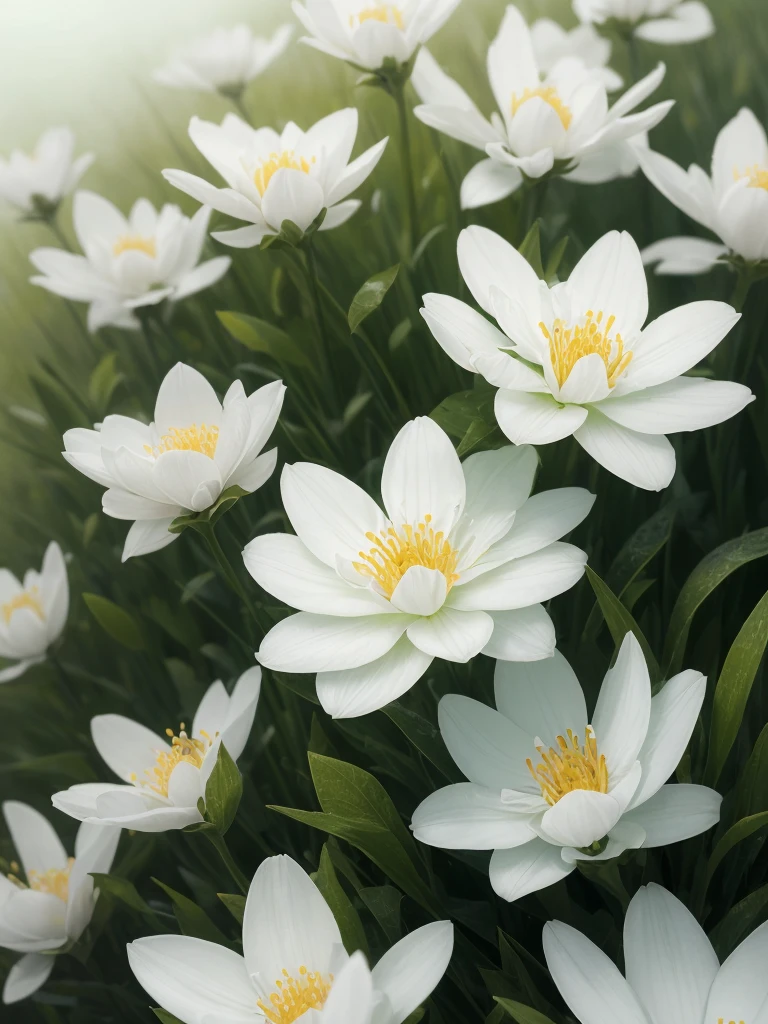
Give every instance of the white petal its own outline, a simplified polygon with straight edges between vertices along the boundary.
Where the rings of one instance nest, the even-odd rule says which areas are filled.
[[[4,985],[2,996],[3,1003],[7,1005],[12,1004],[27,998],[43,986],[50,975],[55,963],[55,956],[30,953],[25,955],[13,965],[9,972]]]
[[[764,1024],[766,1001],[768,997],[768,974],[765,969],[768,946],[768,923],[763,923],[744,940],[728,957],[715,978],[708,1000],[705,1019],[717,1020],[720,1015],[729,1020],[749,1021],[755,1024]]]
[[[509,533],[489,550],[476,564],[476,568],[498,564],[539,551],[568,533],[584,520],[594,504],[595,496],[582,488],[558,488],[534,495],[518,510]]]
[[[569,875],[574,869],[573,865],[567,864],[562,858],[560,848],[540,839],[534,839],[526,844],[513,849],[495,850],[491,858],[489,873],[491,885],[495,893],[509,902],[516,900],[554,884]],[[592,1024],[592,1018],[584,1018],[584,1020]]]
[[[646,490],[659,491],[668,486],[675,474],[675,451],[664,435],[642,434],[618,425],[593,407],[585,421],[574,433],[575,438],[590,456],[616,476]]]
[[[229,230],[211,232],[211,237],[222,244],[237,248],[251,248],[260,244],[263,238],[270,232],[266,225],[250,224],[240,228]]]
[[[392,607],[406,614],[421,616],[434,616],[445,602],[447,591],[447,583],[445,575],[439,569],[430,569],[421,565],[415,565],[408,568],[396,586],[390,598]]]
[[[423,296],[424,307],[420,311],[434,337],[446,353],[465,370],[477,372],[470,361],[472,357],[483,353],[494,354],[502,347],[510,346],[509,339],[484,317],[464,302],[447,295],[428,293]]]
[[[319,214],[325,204],[323,191],[320,185],[307,174],[302,171],[288,168],[280,168],[272,177],[262,199],[262,213],[268,225],[279,231],[284,220],[289,220],[298,226],[300,230],[305,231]]]
[[[728,246],[697,237],[678,236],[667,238],[651,244],[640,252],[645,266],[656,264],[655,272],[659,275],[688,275],[705,273],[717,265],[721,257],[727,253]]]
[[[716,218],[711,182],[706,174],[699,168],[690,168],[687,172],[668,157],[644,147],[636,146],[635,152],[640,168],[654,187],[672,203],[694,220],[706,227],[713,229]]]
[[[530,815],[514,811],[506,806],[498,793],[472,783],[458,783],[438,790],[423,800],[413,813],[411,828],[417,840],[428,845],[444,849],[480,850],[513,848],[532,840],[535,834],[529,823]]]
[[[155,461],[152,472],[153,481],[167,497],[169,501],[195,512],[203,511],[211,506],[220,495],[223,483],[218,467],[213,459],[198,450],[170,450],[162,453]],[[159,513],[152,518],[162,518]],[[167,506],[158,506],[159,510]],[[162,512],[163,517],[168,512]]]
[[[555,442],[571,435],[584,423],[587,417],[587,410],[577,405],[561,405],[550,394],[506,390],[501,388],[496,395],[494,408],[497,421],[504,434],[515,444],[545,444]]]
[[[167,546],[178,538],[178,534],[170,533],[168,529],[174,519],[170,518],[134,522],[127,534],[122,555],[123,562],[129,558],[156,552]]]
[[[170,746],[164,739],[144,726],[124,716],[112,714],[95,716],[91,721],[91,733],[94,744],[99,754],[112,771],[127,783],[133,781],[132,775],[142,777],[145,771],[154,766],[160,753],[170,752]]]
[[[559,651],[555,651],[551,658],[526,664],[497,663],[494,678],[495,701],[499,712],[512,721],[529,737],[540,737],[546,746],[556,746],[557,735],[565,735],[568,729],[583,739],[588,719],[583,691],[571,666]]]
[[[218,257],[200,264],[192,270],[182,276],[178,282],[173,294],[174,301],[178,301],[211,286],[221,279],[230,267],[231,261],[229,257]]]
[[[604,838],[620,819],[622,807],[610,794],[577,789],[567,793],[545,812],[541,821],[540,829],[550,841],[565,846],[584,848]]]
[[[679,377],[668,382],[600,402],[597,406],[602,413],[620,425],[641,433],[662,434],[703,429],[726,420],[742,411],[755,397],[748,388],[741,384],[696,377]]]
[[[366,180],[378,163],[388,142],[388,138],[384,138],[363,153],[348,165],[327,194],[325,202],[328,207],[332,207],[344,200]]]
[[[604,755],[610,776],[623,776],[635,762],[648,733],[651,705],[651,686],[647,665],[639,643],[632,632],[626,634],[619,650],[614,666],[607,672],[601,687],[592,721],[600,753]]]
[[[320,231],[325,231],[332,230],[344,224],[359,210],[362,205],[362,201],[354,199],[342,201],[329,208],[319,228]]]
[[[154,418],[158,433],[162,435],[170,432],[174,429],[185,428],[194,424],[220,425],[222,415],[222,407],[213,388],[203,375],[194,368],[182,363],[177,363],[166,375],[159,389],[156,401]]]
[[[63,869],[67,863],[67,855],[62,843],[50,822],[39,812],[29,805],[15,801],[5,801],[2,806],[3,812],[13,845],[26,875],[32,872],[43,874],[51,869]]]
[[[372,971],[372,978],[375,989],[385,995],[394,1021],[403,1021],[425,1001],[438,984],[446,971],[453,951],[454,937],[453,925],[446,921],[436,921],[415,930],[399,941],[383,955]]]
[[[76,859],[69,876],[69,890],[65,926],[66,934],[69,940],[76,941],[80,938],[91,920],[95,904],[93,873],[109,873],[121,835],[121,829],[109,826],[101,828],[83,823],[78,831],[78,841],[84,833],[88,842],[79,842],[76,851]]]
[[[698,0],[687,0],[675,6],[668,17],[645,21],[636,28],[634,34],[639,38],[656,43],[669,45],[699,41],[712,35],[716,29],[709,8]]]
[[[554,624],[542,605],[538,604],[529,607],[510,611],[496,611],[489,613],[494,623],[494,630],[491,638],[481,652],[489,657],[504,661],[531,662],[549,658],[554,654],[556,640]]]
[[[703,786],[687,784],[669,784],[663,786],[649,799],[638,807],[626,812],[623,819],[640,825],[647,832],[643,848],[662,846],[681,841],[705,832],[719,821],[722,796],[713,790]]]
[[[635,338],[648,316],[648,292],[645,274],[639,250],[632,236],[625,232],[611,231],[596,242],[581,259],[570,275],[567,286],[575,312],[584,313],[592,309],[596,316],[600,310],[607,317],[612,315],[616,317],[615,331],[628,339]]]
[[[539,789],[526,766],[526,760],[534,751],[533,737],[527,734],[508,718],[478,701],[456,694],[450,694],[442,698],[438,706],[438,718],[441,734],[450,754],[462,772],[471,782],[495,791],[512,790],[524,793],[539,794]]]
[[[362,952],[357,950],[347,961],[334,977],[334,982],[330,993],[322,1009],[322,1014],[312,1010],[305,1014],[308,1020],[316,1021],[322,1019],[328,1024],[370,1024],[376,1003],[377,994],[374,989],[372,976]]]
[[[515,512],[525,506],[531,490],[539,462],[536,450],[529,446],[505,446],[504,448],[474,454],[465,460],[462,467],[466,483],[466,499],[463,524],[459,526],[457,545],[462,551],[458,571],[462,575],[465,566],[470,566],[494,544],[508,534],[512,522],[516,520]],[[471,540],[467,544],[462,534],[469,534]]]
[[[485,611],[460,611],[444,606],[439,611],[430,617],[421,617],[407,627],[407,638],[423,652],[431,656],[458,663],[466,663],[478,654],[488,642],[493,632],[493,620]]]
[[[518,189],[523,184],[523,176],[519,169],[500,162],[492,158],[486,158],[474,166],[463,179],[460,189],[460,205],[463,210],[474,209],[497,202],[506,198]]]
[[[394,646],[412,621],[412,617],[400,614],[354,617],[341,617],[300,612],[283,620],[273,627],[262,642],[257,657],[261,664],[276,671],[297,672],[325,672],[361,667],[383,656]]]
[[[515,295],[525,304],[534,297],[538,297],[541,285],[535,272],[526,259],[507,241],[491,230],[474,225],[460,232],[457,249],[460,270],[476,302],[487,312],[493,314],[490,296],[491,289],[495,286],[504,294]]]

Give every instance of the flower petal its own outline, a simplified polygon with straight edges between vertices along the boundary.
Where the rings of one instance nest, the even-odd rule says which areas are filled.
[[[574,866],[566,863],[562,858],[560,848],[537,838],[514,849],[496,849],[491,857],[489,873],[491,885],[495,893],[509,902],[516,900],[554,884],[566,877],[574,870]],[[591,1024],[593,1017],[585,1017]]]
[[[640,825],[647,832],[643,848],[662,846],[684,840],[705,832],[719,821],[722,796],[708,787],[689,784],[668,784],[662,786],[652,797],[639,806],[625,812],[623,819]]]
[[[2,999],[5,1005],[13,1004],[27,998],[40,989],[47,981],[53,969],[55,962],[55,956],[30,953],[23,956],[10,969],[3,988]]]
[[[514,812],[503,803],[499,794],[474,783],[460,783],[437,790],[422,801],[413,813],[411,827],[416,839],[428,845],[444,849],[481,850],[511,848],[531,841],[535,834],[529,824],[530,814]]]
[[[481,651],[489,641],[493,631],[493,620],[485,611],[460,611],[444,606],[438,612],[428,617],[419,617],[407,627],[407,637],[415,646],[428,655],[457,663],[467,663]]]
[[[674,236],[653,243],[642,250],[641,257],[645,266],[656,264],[655,273],[659,275],[691,275],[704,273],[712,269],[728,251],[727,245],[696,237],[682,236]]]
[[[523,175],[517,167],[507,165],[492,158],[486,158],[475,165],[465,176],[460,187],[460,204],[462,210],[474,209],[500,201],[515,192],[523,184]]]
[[[63,845],[52,825],[42,814],[29,805],[16,801],[5,801],[2,806],[3,812],[13,845],[27,877],[32,872],[43,874],[51,869],[64,869],[67,864],[67,855]]]
[[[323,190],[319,183],[302,171],[289,168],[280,168],[273,175],[262,198],[262,213],[268,225],[279,232],[285,220],[289,220],[298,226],[301,231],[306,231],[319,214],[325,205]]]
[[[510,790],[539,795],[539,789],[527,767],[526,760],[534,751],[533,738],[502,714],[476,700],[456,694],[443,696],[438,706],[438,720],[441,734],[451,756],[465,776],[472,782],[496,792]]]
[[[558,650],[550,658],[525,664],[497,663],[494,676],[495,701],[499,712],[511,721],[530,738],[539,737],[546,746],[556,746],[557,735],[565,735],[568,728],[583,739],[588,720],[585,698],[580,684],[571,666]]]
[[[264,638],[257,655],[261,664],[276,671],[295,672],[323,672],[357,668],[381,657],[393,647],[413,620],[411,616],[399,614],[355,617],[341,617],[300,612],[280,621]]]
[[[674,476],[676,463],[674,449],[664,435],[643,434],[623,427],[609,419],[596,408],[592,408],[583,424],[574,433],[576,440],[596,461],[616,476],[646,490],[659,491],[668,486]]]
[[[633,765],[648,733],[651,708],[651,687],[647,664],[639,643],[632,632],[625,634],[614,665],[606,674],[601,687],[592,721],[600,753],[604,754],[610,777],[625,775]],[[577,846],[589,845],[582,843],[572,843]]]
[[[436,921],[417,929],[406,936],[389,949],[381,958],[373,969],[372,978],[375,989],[385,995],[393,1021],[403,1021],[426,1000],[441,980],[448,966],[453,951],[454,939],[453,925],[447,921]]]
[[[561,405],[549,394],[500,389],[496,395],[494,408],[498,425],[507,437],[515,444],[545,444],[555,442],[573,434],[587,420],[587,410],[578,405]]]
[[[444,573],[437,569],[431,569],[421,565],[414,565],[409,567],[395,587],[390,599],[392,607],[407,614],[425,617],[434,616],[444,604],[447,593],[447,582]]]
[[[466,371],[477,372],[470,361],[472,357],[483,353],[496,354],[500,348],[509,346],[509,339],[484,317],[467,304],[451,296],[433,293],[423,295],[424,306],[420,311],[434,337],[446,353]]]
[[[567,793],[545,812],[541,821],[540,829],[548,839],[563,846],[579,848],[589,847],[592,843],[604,839],[619,820],[622,809],[618,801],[610,794],[579,789]]]
[[[607,417],[622,426],[641,433],[662,434],[703,429],[729,419],[744,409],[755,397],[748,388],[742,384],[696,377],[678,377],[667,382],[600,402],[596,407]]]
[[[765,1008],[768,997],[768,973],[765,969],[766,957],[768,950],[768,923],[763,923],[744,940],[728,957],[715,978],[708,998],[705,1019],[717,1020],[720,1015],[729,1020],[749,1021],[761,1024],[765,1018]]]
[[[531,662],[550,658],[554,652],[556,640],[554,624],[542,605],[538,604],[525,608],[508,611],[496,611],[489,613],[494,623],[494,630],[491,638],[481,652],[487,656],[505,661],[524,662]]]
[[[530,264],[513,246],[498,234],[488,229],[474,225],[460,232],[457,248],[459,266],[463,277],[478,305],[493,316],[490,292],[495,285],[503,294],[516,295],[526,306],[538,299],[542,285]]]
[[[164,739],[144,726],[124,716],[113,714],[95,716],[91,721],[91,733],[94,744],[99,754],[111,770],[127,783],[133,781],[135,776],[141,777],[145,771],[154,766],[160,753],[170,752],[170,746]]]
[[[648,315],[648,289],[640,252],[632,236],[625,232],[611,231],[600,238],[581,259],[568,278],[567,287],[573,313],[578,316],[592,309],[596,316],[601,310],[605,316],[616,316],[615,331],[627,339],[633,339],[641,329]]]

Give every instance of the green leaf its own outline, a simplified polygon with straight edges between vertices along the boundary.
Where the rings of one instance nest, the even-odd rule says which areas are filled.
[[[738,806],[739,810],[737,817],[745,817],[763,810],[768,810],[768,725],[765,725],[760,733],[742,774],[739,784]]]
[[[242,925],[244,918],[246,900],[245,896],[236,894],[216,893],[219,899],[233,916],[238,923]]]
[[[145,641],[140,628],[133,616],[116,604],[103,596],[91,593],[83,593],[83,598],[92,615],[108,635],[123,646],[132,650],[143,650],[145,646]]]
[[[185,604],[198,597],[200,593],[208,583],[214,579],[216,574],[211,569],[196,576],[188,582],[185,586],[181,596],[181,603]]]
[[[183,1024],[180,1020],[172,1014],[162,1008],[156,1007],[151,1010],[159,1020],[164,1024]]]
[[[151,880],[162,889],[171,900],[174,913],[183,934],[228,946],[229,941],[204,911],[190,899],[154,877]]]
[[[213,825],[219,834],[223,835],[227,832],[235,818],[242,797],[243,787],[242,775],[222,742],[219,746],[216,762],[207,783],[205,791],[205,819]]]
[[[426,719],[395,701],[380,709],[401,731],[413,745],[418,750],[451,782],[459,782],[464,778],[448,752],[438,728]]]
[[[102,357],[90,376],[88,387],[88,392],[91,403],[100,411],[107,409],[115,389],[123,379],[123,375],[116,370],[117,352],[111,352]]]
[[[768,591],[758,603],[742,627],[728,653],[715,689],[708,754],[704,777],[705,784],[711,786],[716,784],[739,730],[753,683],[768,643]]]
[[[355,332],[362,322],[378,308],[397,277],[400,267],[399,263],[374,275],[365,282],[354,297],[348,311],[348,322],[351,334]]]
[[[550,283],[555,279],[561,263],[569,243],[569,237],[566,235],[560,239],[553,249],[548,260],[545,268],[543,277],[546,282]]]
[[[447,433],[453,437],[462,440],[471,429],[478,430],[474,425],[478,420],[487,426],[489,432],[497,427],[494,410],[495,389],[483,383],[473,389],[452,394],[445,399],[430,413],[430,417]]]
[[[297,342],[286,332],[267,321],[246,314],[229,311],[218,311],[216,315],[228,332],[238,341],[251,350],[269,356],[281,365],[285,363],[307,369],[311,368],[310,359]]]
[[[553,1024],[550,1018],[536,1010],[530,1007],[510,999],[496,996],[495,1001],[519,1024]]]
[[[518,250],[521,255],[527,260],[539,278],[545,280],[541,251],[540,224],[537,219],[528,231]]]
[[[748,895],[729,910],[727,914],[710,933],[709,937],[721,962],[722,963],[750,932],[765,920],[765,913],[768,908],[768,883]]]
[[[730,828],[726,832],[717,843],[709,859],[706,877],[706,887],[708,885],[725,856],[739,843],[753,834],[760,829],[768,825],[768,811],[764,811],[740,820]]]
[[[697,610],[704,601],[730,574],[751,561],[768,555],[768,527],[744,535],[727,542],[708,554],[690,574],[679,595],[670,617],[666,643],[662,662],[665,678],[679,671],[692,621]]]
[[[156,927],[160,927],[160,919],[139,893],[133,883],[127,879],[113,875],[93,872],[91,876],[94,880],[95,887],[99,890],[102,895],[106,894],[118,900],[132,910],[153,922]]]
[[[237,485],[232,485],[221,492],[216,502],[209,508],[201,512],[184,514],[174,519],[168,528],[170,533],[180,533],[186,528],[196,529],[200,532],[205,532],[242,497],[246,496],[249,492]]]
[[[400,907],[402,899],[402,894],[392,886],[384,885],[382,886],[365,887],[360,889],[359,895],[382,929],[390,945],[394,945],[402,937],[401,914]]]
[[[333,913],[339,928],[345,949],[350,955],[357,950],[361,950],[369,957],[368,945],[363,927],[358,914],[337,878],[326,844],[323,844],[318,870],[313,876],[313,880]]]
[[[632,632],[640,644],[644,654],[652,682],[659,678],[659,668],[655,657],[642,631],[631,614],[599,576],[587,565],[586,570],[587,577],[592,587],[617,649],[628,632]]]

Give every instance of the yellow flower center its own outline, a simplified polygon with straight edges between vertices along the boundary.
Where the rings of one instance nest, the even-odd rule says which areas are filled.
[[[171,749],[159,751],[155,765],[144,772],[145,778],[141,778],[135,773],[131,774],[130,779],[134,784],[148,788],[160,796],[167,797],[169,780],[173,771],[180,762],[187,762],[200,769],[208,749],[212,746],[214,740],[206,732],[201,730],[201,739],[190,737],[185,731],[185,724],[181,723],[178,736],[170,729],[166,729],[166,734],[171,740]]]
[[[523,104],[535,97],[542,99],[552,107],[558,116],[565,130],[569,128],[572,118],[571,110],[561,99],[557,90],[554,86],[540,86],[534,89],[526,88],[522,94],[514,94],[511,103],[512,115],[514,116]]]
[[[316,163],[316,156],[309,161],[303,157],[296,159],[293,151],[284,150],[279,154],[274,152],[265,160],[261,164],[254,173],[254,182],[259,193],[263,196],[274,174],[279,170],[284,168],[298,170],[308,174],[312,165]]]
[[[748,177],[748,187],[768,190],[768,168],[761,167],[758,163],[746,168],[743,172],[737,167],[734,167],[733,174],[734,180],[739,180],[744,177]]]
[[[31,869],[28,873],[29,889],[55,896],[66,903],[68,898],[70,873],[75,862],[75,858],[69,858],[66,867],[62,869],[50,869],[44,872],[38,872]]]
[[[119,237],[113,246],[113,255],[118,256],[127,251],[139,251],[152,258],[156,258],[156,240],[152,237],[146,237],[138,235],[124,235]]]
[[[568,793],[577,790],[585,790],[603,793],[608,792],[608,772],[604,756],[598,753],[597,743],[592,728],[588,726],[584,747],[580,746],[578,738],[571,730],[567,730],[567,739],[561,735],[556,738],[557,749],[551,748],[547,751],[543,746],[536,746],[542,761],[535,767],[531,758],[526,761],[529,771],[541,789],[542,796],[552,806]]]
[[[364,9],[356,15],[350,15],[349,20],[351,26],[356,27],[366,21],[371,20],[394,25],[399,29],[403,30],[405,26],[402,11],[398,6],[390,3],[379,3]]]
[[[41,621],[45,619],[45,614],[39,594],[39,588],[35,585],[18,594],[10,600],[6,602],[2,605],[2,615],[6,625],[10,622],[13,615],[16,611],[25,608],[31,610]]]
[[[728,1021],[721,1017],[722,1018],[718,1018],[718,1024],[746,1024],[743,1020],[736,1021],[732,1019]]]
[[[560,387],[564,385],[578,360],[590,354],[598,354],[604,362],[609,387],[613,388],[632,360],[632,351],[624,351],[624,342],[618,332],[612,339],[611,332],[616,318],[610,315],[604,325],[602,310],[595,316],[592,310],[588,310],[584,325],[566,327],[563,320],[555,319],[551,332],[542,321],[538,325],[549,345],[549,352],[553,371]]]
[[[156,457],[165,452],[176,450],[197,451],[211,458],[214,458],[219,436],[219,427],[215,425],[208,426],[204,422],[199,428],[195,423],[185,428],[172,427],[166,434],[162,436],[158,445],[154,447],[144,444],[144,451]]]
[[[432,516],[427,514],[422,522],[414,527],[406,523],[397,530],[393,525],[378,535],[373,532],[366,533],[366,538],[374,545],[366,552],[362,550],[358,554],[362,561],[352,563],[357,572],[374,580],[390,599],[401,579],[411,566],[422,566],[440,571],[445,576],[447,592],[459,578],[456,569],[459,552],[452,547],[442,531],[435,532],[431,526]]]
[[[297,978],[292,977],[286,969],[282,969],[282,977],[275,981],[276,990],[269,997],[269,1006],[259,999],[258,1006],[268,1021],[274,1024],[292,1024],[310,1009],[321,1010],[332,988],[333,975],[324,976],[317,972],[311,972],[304,966],[300,966]]]

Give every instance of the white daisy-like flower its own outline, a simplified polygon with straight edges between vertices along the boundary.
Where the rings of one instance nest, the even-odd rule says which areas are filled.
[[[75,136],[68,127],[48,129],[39,139],[31,155],[15,149],[7,160],[0,158],[0,197],[27,215],[47,216],[52,214],[62,199],[74,191],[81,177],[94,161],[94,154],[88,153],[74,158]]]
[[[527,446],[476,453],[461,463],[447,434],[430,418],[420,417],[403,426],[385,458],[381,484],[384,512],[365,491],[333,470],[305,462],[285,467],[280,481],[284,506],[297,536],[274,534],[257,537],[246,546],[243,559],[250,574],[268,593],[300,611],[278,623],[264,638],[257,656],[263,666],[282,672],[317,673],[317,695],[324,709],[335,717],[352,717],[370,713],[403,695],[426,672],[435,657],[463,664],[481,652],[495,658],[525,661],[550,657],[555,645],[554,626],[541,603],[571,588],[584,573],[585,552],[558,540],[585,519],[595,498],[582,488],[555,489],[529,497],[538,462],[535,450]]]
[[[675,237],[662,240],[646,248],[642,254],[645,264],[658,263],[657,274],[696,274],[708,271],[729,253],[751,263],[768,261],[768,142],[765,129],[750,109],[743,108],[718,134],[713,150],[710,175],[694,163],[686,171],[664,155],[650,150],[638,151],[638,160],[645,175],[663,195],[689,217],[712,232],[721,241],[717,242],[693,237]]]
[[[47,819],[31,806],[15,801],[3,803],[3,812],[12,841],[22,864],[10,876],[0,875],[0,946],[23,955],[10,970],[3,989],[3,1003],[8,1004],[25,999],[45,984],[55,964],[54,952],[78,940],[90,922],[98,895],[91,873],[108,873],[120,838],[120,828],[84,824],[78,829],[73,857],[69,857],[57,834]]]
[[[415,107],[415,115],[425,124],[485,152],[487,157],[470,170],[461,187],[462,208],[474,208],[501,200],[516,191],[526,178],[535,179],[556,172],[583,183],[600,183],[634,172],[638,164],[629,140],[638,140],[663,119],[673,104],[665,100],[641,112],[632,112],[660,85],[666,71],[663,64],[630,88],[609,109],[604,72],[599,68],[589,67],[583,58],[568,55],[557,61],[545,75],[537,58],[534,38],[518,8],[509,5],[487,56],[488,77],[499,110],[486,119],[462,87],[444,73],[426,51],[419,54],[413,80],[423,105]]]
[[[64,433],[64,458],[81,473],[107,488],[102,500],[103,511],[114,518],[134,521],[125,541],[123,559],[159,551],[179,536],[168,531],[174,519],[188,512],[203,512],[212,506],[226,489],[235,486],[251,494],[268,480],[276,466],[277,448],[261,453],[276,424],[286,390],[281,381],[271,382],[247,396],[240,380],[233,382],[221,403],[202,373],[180,362],[165,376],[157,395],[154,420],[149,424],[123,415],[109,415],[94,429],[74,428]]]
[[[136,310],[165,301],[179,301],[216,283],[228,271],[230,257],[218,257],[199,263],[211,210],[204,207],[191,219],[183,215],[177,206],[168,203],[159,211],[146,199],[137,200],[127,218],[108,200],[92,192],[81,191],[74,196],[73,225],[84,256],[55,248],[39,248],[30,253],[30,260],[40,273],[30,281],[63,298],[89,303],[88,326],[92,332],[107,324],[136,330],[140,325]]]
[[[544,927],[543,944],[548,968],[566,1004],[581,1024],[665,1024],[673,1021],[682,1024],[761,1024],[765,1019],[765,1009],[768,1002],[768,974],[764,968],[768,955],[768,922],[759,926],[721,964],[703,929],[683,903],[661,886],[653,883],[639,889],[629,904],[624,924],[623,939],[626,979],[607,955],[576,929],[555,920]]]
[[[31,666],[44,660],[49,648],[61,635],[67,618],[69,607],[69,584],[64,556],[57,542],[53,541],[47,547],[40,572],[29,568],[21,582],[9,569],[0,569],[0,657],[14,659],[16,663],[0,671],[0,683],[8,682],[19,677]]]
[[[141,938],[128,945],[128,960],[136,978],[149,995],[184,1024],[320,1024],[400,1024],[427,999],[446,971],[453,949],[453,926],[447,921],[434,922],[413,931],[387,951],[370,971],[362,953],[346,954],[336,919],[316,886],[300,866],[286,854],[265,859],[258,868],[247,895],[243,924],[243,955],[211,942],[187,936],[163,935]]]
[[[598,462],[618,477],[647,490],[663,490],[675,473],[675,452],[665,434],[702,429],[733,417],[755,398],[742,384],[683,375],[707,356],[734,326],[740,315],[728,304],[716,301],[696,301],[669,311],[647,325],[648,288],[640,253],[630,234],[611,231],[592,246],[574,268],[568,280],[548,287],[513,246],[490,230],[476,226],[463,230],[458,243],[459,266],[477,305],[495,318],[502,331],[466,304],[447,295],[425,294],[422,314],[438,342],[457,363],[498,387],[494,411],[501,430],[516,444],[547,444],[572,436]]]
[[[228,95],[239,95],[245,86],[269,68],[285,51],[293,34],[293,26],[286,24],[280,26],[270,38],[256,36],[248,25],[240,24],[230,28],[218,28],[186,45],[173,54],[168,64],[154,72],[153,77],[160,84],[179,89],[194,89],[207,92],[219,91]]]
[[[622,24],[636,37],[651,42],[669,45],[699,41],[712,35],[715,29],[711,13],[704,3],[699,0],[573,0],[573,10],[582,22],[600,24],[612,19]]]
[[[325,53],[345,61],[362,70],[379,71],[391,64],[395,69],[406,66],[421,45],[428,41],[445,23],[459,4],[459,0],[328,0],[293,0],[293,11],[308,33],[301,41]]]
[[[608,66],[612,51],[611,41],[598,33],[594,26],[586,22],[568,30],[550,18],[539,18],[530,25],[530,35],[534,53],[540,73],[547,74],[552,71],[560,61],[566,58],[575,58],[581,60],[588,68],[599,71],[607,90],[614,91],[622,87],[623,79],[618,73]]]
[[[284,221],[289,220],[303,232],[325,211],[319,230],[329,230],[346,222],[360,207],[361,201],[347,198],[369,177],[380,158],[389,139],[383,139],[350,162],[358,127],[358,111],[348,107],[323,118],[306,132],[290,121],[280,134],[268,127],[255,129],[233,114],[226,115],[220,126],[192,117],[189,128],[190,139],[226,183],[226,187],[218,187],[186,171],[169,169],[162,172],[167,181],[197,200],[224,214],[248,222],[248,226],[232,230],[213,232],[213,237],[224,244],[240,248],[255,246],[266,236],[279,234]]]
[[[261,684],[261,669],[257,665],[241,675],[230,696],[221,681],[214,682],[207,690],[197,710],[190,731],[182,723],[177,733],[169,728],[163,737],[125,716],[110,714],[97,716],[91,720],[91,737],[100,756],[123,783],[79,783],[52,795],[53,806],[74,818],[87,823],[119,826],[142,832],[160,832],[183,828],[204,820],[198,808],[222,744],[234,762],[242,755],[253,725]]]
[[[588,715],[582,688],[562,654],[524,666],[498,661],[494,680],[497,711],[467,697],[450,694],[441,700],[438,710],[440,730],[449,752],[469,781],[445,787],[425,799],[414,811],[411,827],[418,841],[447,849],[493,850],[489,877],[495,893],[510,901],[555,883],[572,872],[578,860],[607,860],[631,849],[662,846],[701,834],[719,821],[721,796],[703,785],[665,784],[679,763],[692,734],[705,695],[706,677],[690,669],[673,677],[653,699],[648,671],[639,643],[631,633],[626,635],[613,668],[605,676],[593,715]]]

